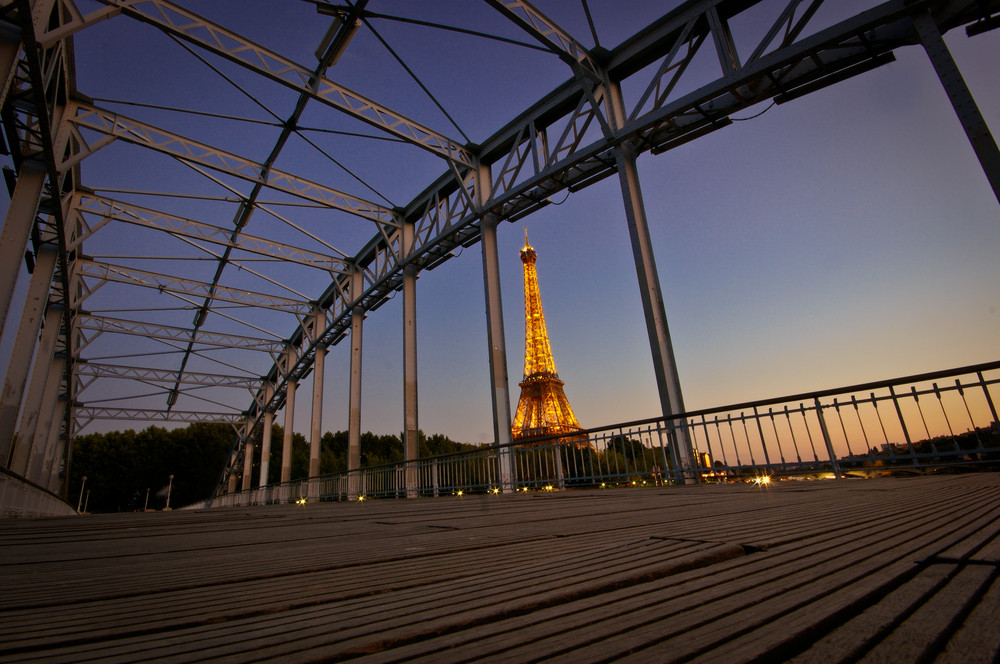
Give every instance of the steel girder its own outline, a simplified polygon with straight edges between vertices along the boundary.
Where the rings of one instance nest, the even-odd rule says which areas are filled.
[[[402,286],[403,269],[430,269],[449,259],[457,248],[477,243],[484,215],[513,221],[547,205],[552,194],[581,189],[615,172],[614,148],[626,143],[639,152],[662,152],[728,125],[732,114],[766,100],[782,102],[889,61],[895,48],[920,43],[911,18],[917,12],[930,12],[940,31],[994,16],[1000,7],[998,0],[893,0],[819,32],[801,37],[822,0],[776,2],[773,19],[746,60],[737,52],[727,23],[760,2],[756,0],[689,0],[612,50],[592,53],[527,2],[486,0],[567,64],[571,77],[478,146],[463,146],[166,0],[102,0],[107,6],[84,17],[71,0],[0,2],[1,14],[19,25],[26,45],[5,105],[4,124],[16,162],[35,157],[47,165],[47,184],[36,226],[51,229],[61,252],[52,302],[66,303],[60,344],[69,359],[63,392],[68,414],[73,413],[75,360],[88,332],[114,331],[189,342],[246,347],[246,338],[198,330],[207,308],[215,299],[249,307],[272,307],[293,312],[299,324],[277,353],[275,344],[266,344],[275,361],[241,420],[238,442],[248,440],[266,413],[281,407],[287,380],[300,380],[309,373],[317,345],[333,346],[348,333],[352,308],[373,311]],[[117,13],[141,20],[445,159],[447,170],[404,207],[392,210],[261,164],[99,108],[74,95],[68,36]],[[240,221],[235,232],[134,206],[117,208],[114,218],[221,245],[314,266],[324,261],[334,279],[312,303],[273,296],[88,260],[73,251],[92,229],[76,217],[104,205],[102,220],[111,218],[110,201],[77,189],[75,174],[81,161],[115,137],[167,153],[189,164],[200,165],[376,222],[377,233],[354,257],[337,259],[240,233]],[[205,298],[191,329],[142,323],[89,316],[76,310],[91,291],[110,281],[140,285],[187,297]],[[683,95],[675,93],[694,56],[706,43],[714,46],[719,62],[719,77]],[[617,122],[609,122],[606,87],[643,75],[655,64],[653,76],[641,81],[646,90]],[[96,418],[98,410],[76,406],[79,421]],[[490,179],[485,197],[476,188],[477,171]],[[406,249],[401,242],[404,224],[415,240]],[[350,284],[355,273],[362,275],[360,290]],[[86,131],[104,136],[88,144]],[[70,435],[73,417],[66,417],[66,435]],[[230,460],[239,460],[239,445]]]

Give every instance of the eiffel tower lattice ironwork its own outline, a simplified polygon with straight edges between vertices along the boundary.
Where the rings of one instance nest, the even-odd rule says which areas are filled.
[[[527,233],[525,229],[525,244],[520,253],[524,271],[525,311],[525,344],[524,377],[520,383],[521,393],[512,426],[512,439],[517,440],[555,434],[572,434],[582,430],[565,395],[563,388],[564,384],[558,377],[545,322],[535,265],[537,254],[528,242]],[[576,443],[587,444],[587,435],[577,434],[568,439]]]

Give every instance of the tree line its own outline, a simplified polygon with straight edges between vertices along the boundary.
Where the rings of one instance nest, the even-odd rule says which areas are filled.
[[[138,432],[131,430],[90,434],[74,437],[68,500],[72,505],[82,496],[89,512],[110,512],[161,509],[165,506],[169,488],[171,507],[178,507],[204,499],[214,494],[236,436],[230,425],[198,423],[173,430],[152,426]],[[402,462],[404,456],[401,436],[366,433],[360,435],[361,467]],[[348,435],[347,431],[325,432],[320,441],[320,474],[329,474],[347,471]],[[441,434],[426,435],[418,430],[419,456],[424,457],[476,449],[477,445],[457,442]],[[303,434],[292,433],[291,481],[306,479],[308,475],[310,448]],[[267,484],[280,482],[283,427],[274,424]],[[261,447],[256,443],[254,450],[252,485],[257,487],[259,480]]]

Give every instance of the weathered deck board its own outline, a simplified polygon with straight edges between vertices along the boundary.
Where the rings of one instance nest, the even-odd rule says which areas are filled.
[[[344,503],[1,522],[0,662],[106,662],[399,661],[681,661],[905,661],[936,656],[942,661],[993,661],[999,649],[1000,473],[911,478],[780,483],[767,490],[748,486],[698,486]]]

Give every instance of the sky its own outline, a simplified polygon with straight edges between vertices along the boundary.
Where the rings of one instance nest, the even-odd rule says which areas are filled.
[[[748,108],[731,126],[663,154],[638,158],[644,199],[685,405],[693,410],[997,360],[1000,335],[1000,208],[923,49],[911,47],[896,51],[896,62],[783,105]],[[537,269],[553,355],[568,398],[582,426],[593,427],[658,416],[658,400],[618,178],[610,177],[515,223],[502,223],[498,237],[512,413],[523,371],[523,289],[519,253],[525,228],[538,255]],[[434,270],[421,273],[418,285],[419,428],[469,442],[493,440],[481,252],[477,244]],[[78,88],[90,97],[193,108],[264,121],[274,118],[234,87],[238,83],[281,118],[290,114],[295,96],[218,59],[211,61],[231,83],[159,32],[118,16],[76,35]],[[372,24],[433,92],[471,141],[481,141],[569,75],[568,68],[548,53],[375,18]],[[275,166],[384,204],[404,205],[444,170],[441,159],[398,144],[304,130],[309,139],[364,180],[364,185],[296,136]],[[82,182],[114,197],[223,226],[232,223],[236,203],[112,192],[116,189],[227,195],[220,183],[245,194],[250,185],[225,176],[210,180],[183,165],[137,147],[114,143],[83,162]],[[402,430],[402,298],[398,295],[365,320],[362,429],[382,434]],[[297,61],[308,65],[327,24],[302,0],[253,4],[226,1],[181,3]],[[450,136],[460,135],[364,28],[328,76]],[[152,255],[194,256],[189,246],[164,242],[161,234],[119,224],[94,236],[85,253],[121,264],[208,280],[215,264],[202,260],[154,261]],[[279,129],[100,101],[100,105],[257,160],[264,160]],[[373,235],[370,223],[280,203],[270,207],[323,240],[317,244],[270,215],[258,212],[246,231],[316,248],[325,244],[351,254]],[[1000,131],[1000,30],[969,39],[957,29],[945,39],[994,135]],[[455,24],[531,41],[484,4],[371,0],[369,10]],[[611,47],[678,2],[589,0],[601,46]],[[347,428],[349,357],[346,342],[331,349],[326,361],[323,430]],[[88,308],[128,318],[116,309],[145,308],[144,319],[189,324],[191,312],[159,311],[162,300],[111,284],[88,302]],[[291,319],[266,313],[253,318],[254,329],[213,313],[205,328],[284,337],[295,328]],[[79,400],[100,405],[164,404],[162,393],[142,400],[134,396],[153,387],[89,386]],[[535,3],[588,47],[594,44],[580,2]],[[323,292],[330,280],[311,268],[268,266],[283,284],[310,298]],[[249,392],[183,397],[177,408],[210,411],[219,403],[241,409],[251,403]],[[357,132],[358,124],[311,102],[300,125]],[[220,361],[266,373],[271,360],[218,353],[199,370],[236,373]],[[88,350],[93,359],[143,351],[142,340],[105,337]],[[750,50],[740,38],[756,34],[777,3],[767,2],[733,27],[739,49]],[[832,22],[874,2],[829,2],[816,18]],[[294,429],[308,435],[311,384],[299,388]],[[246,273],[260,264],[248,261],[232,281],[272,293],[276,290]],[[178,364],[178,354],[94,361]],[[118,422],[95,422],[82,432],[123,428]],[[261,200],[289,203],[287,197],[265,193]]]

